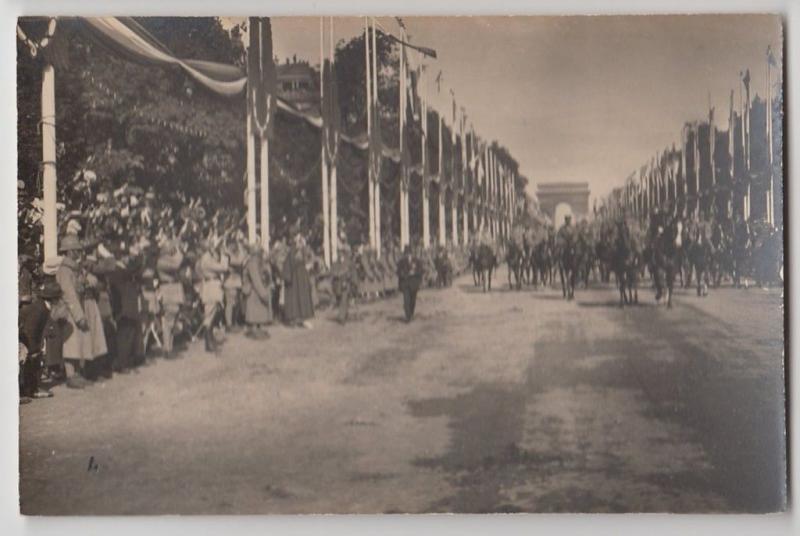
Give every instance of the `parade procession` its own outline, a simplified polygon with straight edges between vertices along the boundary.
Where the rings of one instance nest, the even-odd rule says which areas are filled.
[[[780,19],[771,16],[643,17],[641,33],[629,17],[400,18],[396,17],[22,17],[17,22],[19,389],[20,413],[20,506],[25,515],[143,514],[533,512],[771,512],[787,508],[783,353],[784,253],[783,61]],[[648,76],[671,76],[718,60],[712,74],[671,78],[650,94]],[[616,64],[617,46],[643,72],[629,74]],[[686,36],[682,50],[662,50],[675,34]],[[650,52],[654,68],[635,59]],[[725,51],[713,31],[732,43]]]

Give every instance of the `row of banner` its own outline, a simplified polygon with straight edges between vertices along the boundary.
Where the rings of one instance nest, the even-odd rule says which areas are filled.
[[[727,123],[724,128],[715,121],[715,109],[710,107],[707,120],[684,123],[679,144],[666,148],[626,178],[623,186],[613,190],[603,205],[613,213],[625,212],[643,220],[655,207],[673,210],[684,216],[703,219],[740,217],[761,220],[773,226],[782,224],[782,119],[781,79],[773,80],[772,73],[776,64],[772,51],[767,49],[767,96],[750,95],[750,70],[742,72],[737,107],[735,91],[731,90]],[[772,125],[778,125],[777,132]]]

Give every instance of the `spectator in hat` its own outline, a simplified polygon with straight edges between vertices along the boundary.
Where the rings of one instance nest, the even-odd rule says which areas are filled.
[[[305,241],[301,233],[297,232],[284,262],[282,273],[285,288],[284,307],[285,318],[288,324],[312,328],[309,320],[314,314],[311,285],[306,256],[306,248]]]
[[[227,258],[221,258],[213,241],[209,239],[204,244],[204,252],[198,263],[198,271],[202,279],[201,288],[201,298],[203,305],[204,318],[203,322],[205,342],[205,348],[207,352],[216,352],[216,342],[214,338],[213,331],[218,315],[222,310],[224,297],[221,278],[229,269]]]
[[[272,275],[269,263],[264,261],[262,245],[255,243],[250,246],[250,253],[245,263],[242,278],[242,291],[244,296],[245,306],[246,337],[253,338],[270,337],[264,326],[273,320],[271,288],[272,284]]]
[[[22,360],[20,370],[20,396],[23,401],[35,398],[48,398],[53,396],[51,392],[40,387],[40,381],[43,363],[45,339],[49,343],[54,339],[47,334],[58,327],[54,326],[57,321],[51,313],[62,294],[61,287],[52,279],[47,279],[30,303],[22,305],[19,312],[19,340],[22,351],[20,356]],[[56,338],[56,344],[60,344],[60,339]]]
[[[174,350],[174,333],[176,321],[181,308],[185,302],[184,288],[180,278],[180,271],[184,263],[185,258],[182,243],[173,236],[173,229],[169,229],[167,237],[162,243],[159,249],[156,267],[158,279],[158,294],[161,305],[161,320],[162,346],[166,357],[172,357]]]
[[[101,317],[97,304],[91,293],[91,288],[97,280],[85,271],[82,264],[84,255],[83,246],[75,234],[66,234],[60,243],[60,250],[64,255],[54,277],[63,292],[62,299],[67,308],[68,313],[64,327],[63,359],[74,361],[76,374],[67,380],[68,387],[77,388],[84,388],[92,375],[88,363],[107,352]]]
[[[239,237],[232,235],[227,241],[223,254],[228,257],[229,270],[223,283],[224,296],[225,300],[225,320],[226,328],[232,331],[237,330],[237,312],[239,309],[243,284],[243,271],[245,262],[248,258],[248,254]]]

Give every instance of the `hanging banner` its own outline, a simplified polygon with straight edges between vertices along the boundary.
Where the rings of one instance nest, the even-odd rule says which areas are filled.
[[[261,137],[267,136],[272,137],[272,128],[275,109],[276,73],[273,57],[273,51],[271,25],[270,17],[249,17],[249,23],[248,72],[247,82],[249,90],[249,96],[252,100],[252,108],[254,124],[258,130]]]

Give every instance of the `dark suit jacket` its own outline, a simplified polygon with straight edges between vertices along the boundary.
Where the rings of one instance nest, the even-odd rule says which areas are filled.
[[[28,350],[29,355],[41,352],[43,345],[43,338],[46,327],[50,318],[50,312],[43,301],[39,298],[35,298],[32,302],[22,307],[19,313],[19,340],[25,345]]]

